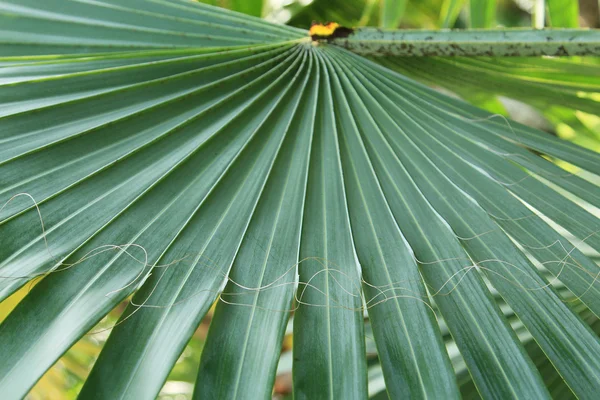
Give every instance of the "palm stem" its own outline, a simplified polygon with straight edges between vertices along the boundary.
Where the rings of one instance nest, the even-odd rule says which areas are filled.
[[[456,30],[448,31],[392,30],[386,31],[370,28],[356,29],[349,37],[331,40],[331,42],[359,54],[377,56],[524,56],[600,56],[600,30],[564,29],[524,30],[520,29],[494,30]]]

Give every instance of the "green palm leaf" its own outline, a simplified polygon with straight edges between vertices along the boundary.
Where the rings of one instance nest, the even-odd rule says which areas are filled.
[[[598,95],[600,88],[599,83],[600,67],[590,59],[564,58],[512,58],[508,59],[488,58],[423,58],[395,57],[385,59],[377,58],[373,60],[390,68],[428,84],[434,84],[448,89],[474,104],[481,106],[493,112],[507,114],[507,108],[497,100],[499,95],[525,102],[537,110],[549,121],[544,128],[559,131],[561,126],[569,126],[572,133],[570,140],[590,148],[597,149],[600,130],[592,125],[585,123],[589,115],[596,115],[600,105]]]
[[[3,300],[34,278],[43,277],[0,326],[0,389],[7,398],[22,398],[51,365],[122,300],[132,297],[80,393],[81,398],[154,398],[204,315],[219,300],[201,359],[194,398],[269,398],[290,311],[294,310],[293,388],[297,398],[364,398],[369,394],[365,315],[367,311],[387,391],[391,397],[460,398],[453,367],[460,354],[478,392],[485,398],[548,398],[548,387],[519,338],[526,330],[578,398],[594,398],[600,386],[600,340],[585,320],[564,301],[575,298],[588,315],[600,315],[598,266],[572,244],[581,240],[600,252],[599,219],[579,204],[600,205],[599,186],[563,170],[535,152],[569,162],[593,174],[600,174],[600,155],[517,123],[491,118],[489,113],[443,95],[333,43],[312,43],[306,32],[185,0],[67,1],[6,0],[0,3],[0,102],[0,194],[7,200],[21,192],[0,211],[0,295]],[[449,334],[459,350],[448,355]],[[511,312],[501,309],[495,296],[503,298]],[[548,283],[560,279],[561,292]],[[363,31],[350,40],[369,39]]]

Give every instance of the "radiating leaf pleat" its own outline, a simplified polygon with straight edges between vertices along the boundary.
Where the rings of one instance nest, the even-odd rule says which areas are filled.
[[[415,134],[412,138],[427,155],[442,171],[479,203],[499,225],[522,244],[527,246],[526,250],[531,253],[551,271],[562,280],[577,296],[584,296],[584,300],[596,313],[600,312],[597,293],[600,287],[596,278],[600,272],[599,268],[563,237],[556,232],[521,203],[507,192],[505,187],[498,182],[474,171],[471,164],[465,163],[468,158],[461,158],[460,154],[468,155],[447,141],[428,135]],[[371,81],[380,90],[399,102],[404,103],[403,97],[399,95],[397,90],[390,89],[390,85],[394,85],[393,81],[387,81],[388,77],[380,75],[375,78],[387,82],[387,86],[375,80]],[[428,131],[433,132],[447,128],[439,126]],[[590,222],[595,224],[596,219],[592,218]],[[411,104],[406,104],[406,108],[412,108]],[[488,158],[495,155],[489,153]],[[404,90],[399,85],[398,90]],[[480,128],[486,128],[486,124]],[[408,134],[413,133],[409,129]],[[368,74],[372,73],[364,70]]]
[[[124,2],[99,2],[68,0],[52,0],[42,3],[32,0],[8,0],[0,5],[0,20],[2,24],[2,41],[11,41],[25,44],[29,43],[79,47],[81,51],[87,52],[85,45],[103,49],[111,46],[143,48],[199,47],[273,42],[302,37],[301,31],[292,28],[273,25],[259,19],[241,18],[236,13],[228,14],[212,7],[192,2],[183,2],[128,0]]]
[[[367,378],[359,270],[352,241],[339,153],[338,132],[341,128],[337,125],[333,100],[332,71],[322,58],[319,62],[319,93],[304,215],[300,253],[299,275],[300,283],[296,297],[300,304],[294,319],[294,396],[299,399],[329,398],[360,399],[367,395]]]
[[[471,373],[483,393],[501,393],[508,397],[532,396],[546,397],[546,390],[514,334],[501,315],[484,283],[478,275],[466,273],[471,262],[447,224],[430,205],[388,143],[383,133],[378,128],[364,127],[362,131],[370,133],[364,137],[367,150],[396,221],[414,252],[422,273],[458,345],[466,359]],[[491,367],[499,372],[491,376],[485,373]],[[494,341],[489,340],[493,331]]]
[[[589,150],[535,129],[524,126],[513,121],[508,122],[503,118],[491,117],[490,113],[468,104],[460,100],[438,94],[426,89],[421,85],[398,74],[393,78],[401,82],[403,86],[414,88],[420,95],[424,95],[428,101],[441,106],[433,109],[447,116],[453,116],[463,119],[463,125],[475,120],[481,124],[484,133],[489,132],[515,143],[572,163],[596,174],[600,174],[600,155],[596,152]],[[491,141],[495,139],[489,134],[482,135],[480,131],[472,131],[473,135],[478,134],[478,140]],[[595,111],[595,101],[584,102],[591,112]],[[517,151],[514,145],[511,150]],[[591,73],[597,72],[597,67]],[[582,107],[582,104],[577,104],[577,107]]]
[[[486,274],[488,278],[528,328],[568,382],[572,383],[583,397],[590,397],[598,388],[595,383],[599,381],[596,375],[600,369],[600,365],[596,365],[600,351],[600,343],[595,335],[564,304],[538,275],[536,269],[514,246],[511,242],[482,209],[459,191],[422,157],[418,148],[403,140],[402,144],[393,141],[401,138],[391,132],[395,132],[393,127],[389,126],[385,129],[396,151],[413,178],[433,206],[450,225],[457,236],[464,239],[462,243],[472,259]],[[405,130],[426,132],[407,118],[398,118],[398,122]],[[384,118],[378,118],[378,121],[386,122]],[[403,115],[396,111],[395,116]]]
[[[403,74],[407,74],[430,85],[435,84],[446,87],[465,98],[481,96],[481,92],[473,90],[476,88],[494,95],[502,95],[525,102],[543,111],[557,105],[592,113],[598,109],[598,103],[590,94],[600,92],[600,67],[575,59],[541,58],[468,58],[464,57],[446,58],[442,57],[422,58],[395,57],[388,59],[374,59],[382,64]]]
[[[136,90],[141,94],[143,88],[144,97],[140,96],[139,101],[144,102],[152,99],[153,94],[163,97],[176,90],[180,98],[197,90],[201,84],[212,84],[229,76],[236,72],[241,72],[256,65],[256,60],[271,61],[281,55],[283,48],[269,50],[268,48],[253,48],[253,50],[215,52],[209,55],[185,56],[162,62],[154,62],[60,76],[55,78],[40,79],[5,86],[1,98],[7,105],[0,113],[0,117],[19,114],[23,117],[30,117],[25,112],[33,110],[39,113],[43,110],[49,112],[57,112],[50,106],[64,105],[72,110],[81,105],[81,101],[107,94],[106,99],[112,96],[110,104],[113,110],[122,103],[113,100],[124,93],[129,94]],[[92,115],[89,108],[84,116],[88,118]],[[2,136],[8,136],[13,133],[9,131]],[[103,79],[98,79],[98,74],[102,74]],[[143,104],[147,110],[151,105]]]
[[[438,116],[425,123],[430,130],[438,135],[440,140],[453,148],[463,158],[487,171],[498,181],[502,183],[512,192],[553,220],[596,249],[600,249],[600,238],[597,234],[598,229],[597,218],[574,203],[539,181],[531,177],[528,173],[505,161],[502,149],[494,151],[487,151],[487,142],[493,146],[495,139],[495,135],[484,136],[485,126],[477,130],[471,129],[472,122],[457,115],[438,108],[432,108],[429,113]],[[574,159],[576,154],[580,153],[589,159],[592,172],[596,172],[598,163],[593,161],[600,161],[600,155],[591,151],[582,149],[567,142],[562,142],[547,134],[547,142],[552,143],[553,147],[561,147],[562,154],[566,155],[560,158]],[[407,91],[405,96],[414,98],[413,104],[430,104],[414,96],[414,91]],[[457,129],[448,129],[443,120],[452,119]],[[540,141],[544,139],[542,133],[532,130],[522,131],[540,137]],[[421,88],[419,92],[425,92],[425,88]],[[522,140],[522,144],[527,144],[527,140]],[[446,130],[446,134],[438,133]],[[526,136],[522,133],[518,138]]]
[[[387,390],[391,398],[432,398],[441,397],[450,398],[458,396],[454,375],[444,348],[428,297],[411,250],[396,223],[370,163],[359,133],[359,124],[373,129],[372,118],[356,91],[348,86],[348,78],[344,76],[343,70],[336,65],[334,84],[335,101],[340,130],[340,143],[352,230],[358,258],[361,264],[365,297],[385,378]],[[340,81],[346,86],[343,91]]]
[[[48,263],[68,253],[69,244],[75,245],[81,237],[94,232],[113,217],[111,213],[99,212],[85,228],[77,232],[68,231],[70,218],[61,223],[61,213],[73,213],[63,205],[44,205],[45,200],[64,192],[72,210],[81,210],[73,214],[90,213],[108,201],[108,196],[123,192],[128,194],[121,201],[133,198],[139,193],[125,185],[130,181],[143,188],[159,175],[167,167],[189,151],[185,146],[197,146],[218,132],[225,122],[214,117],[206,119],[201,118],[218,109],[227,116],[224,106],[231,107],[229,119],[247,105],[250,98],[239,97],[240,93],[249,94],[260,89],[261,79],[240,87],[234,79],[215,83],[228,84],[230,92],[217,94],[217,98],[211,98],[202,90],[188,100],[196,99],[201,101],[187,102],[185,107],[176,102],[152,109],[143,109],[136,117],[122,120],[113,114],[102,115],[101,124],[95,127],[85,124],[85,119],[80,123],[71,122],[68,130],[62,121],[53,126],[47,126],[42,132],[47,134],[40,139],[47,141],[47,137],[73,132],[73,140],[62,140],[54,146],[45,145],[45,157],[40,157],[36,151],[27,156],[20,156],[0,165],[8,187],[2,192],[9,195],[23,191],[29,193],[38,201],[46,229],[46,240],[42,240],[41,230],[29,229],[26,234],[17,235],[5,241],[4,251],[13,253],[10,258],[4,260],[0,267],[4,277],[16,277],[0,281],[2,296],[6,296],[24,283],[27,279],[16,279],[49,269]],[[30,200],[12,203],[5,208],[6,213],[27,209],[26,218],[5,220],[1,228],[4,232],[14,232],[22,226],[39,226],[39,217]],[[87,196],[77,197],[78,191],[68,190],[74,187],[85,187],[92,177],[106,183],[93,185],[95,189],[87,192]],[[50,181],[46,177],[68,168],[70,172],[62,174],[60,179]],[[253,67],[258,77],[262,68],[269,68],[270,64],[259,63]],[[18,139],[24,123],[16,122],[13,130]],[[99,137],[106,139],[105,148],[99,147],[97,143]],[[37,150],[36,141],[29,140],[26,144]],[[112,207],[118,210],[122,203],[113,201]],[[39,249],[35,259],[28,251]],[[197,135],[197,128],[203,126],[203,135]],[[22,181],[23,171],[28,173],[29,179]],[[22,118],[29,123],[35,124],[35,119]],[[114,174],[122,181],[115,185]],[[172,116],[165,120],[162,113],[168,113]],[[93,110],[102,108],[90,102]],[[118,121],[120,129],[115,131],[114,126]],[[111,101],[102,102],[110,107]],[[115,159],[120,161],[114,169]],[[45,251],[46,241],[50,247]],[[74,113],[64,114],[74,117]],[[80,107],[87,108],[84,102]],[[268,74],[262,78],[268,79]]]
[[[195,189],[204,196],[199,202],[189,202],[193,208],[171,244],[160,260],[161,265],[182,259],[170,268],[155,272],[133,299],[138,304],[147,302],[148,308],[138,311],[125,323],[116,328],[81,393],[83,397],[111,398],[119,392],[135,398],[156,396],[178,356],[208,309],[225,285],[230,266],[246,233],[247,226],[281,147],[298,95],[298,68],[303,69],[303,58],[298,57],[287,67],[287,71],[264,89],[262,98],[244,112],[257,123],[236,125],[244,121],[226,121],[233,136],[247,136],[243,147],[228,146],[235,155],[232,164],[218,175],[217,181],[199,179],[200,188]],[[126,362],[128,366],[115,371],[112,365]],[[123,339],[136,335],[135,347]],[[137,309],[132,305],[125,313],[125,317]],[[256,115],[256,107],[264,107],[264,111]],[[152,385],[148,384],[148,376],[153,376]],[[264,93],[270,93],[271,97],[265,100]],[[230,199],[223,203],[222,198]]]
[[[399,108],[391,109],[386,99],[380,99],[381,104],[386,104],[398,125],[389,125],[383,130],[388,133],[390,142],[429,201],[449,224],[459,238],[464,238],[462,242],[472,259],[486,272],[489,279],[504,297],[527,327],[563,376],[580,396],[589,398],[599,389],[597,385],[600,366],[596,365],[600,349],[600,343],[595,334],[568,309],[537,274],[535,269],[479,207],[466,198],[447,180],[438,178],[440,171],[430,166],[417,147],[410,148],[410,142],[394,142],[401,138],[394,131],[426,134],[434,129],[425,130]],[[378,115],[380,123],[391,122],[385,115]],[[411,115],[418,116],[418,111],[414,109]],[[409,107],[408,103],[401,101],[405,107]]]
[[[309,154],[316,101],[317,83],[314,61],[311,55],[310,64],[306,70],[299,70],[311,81],[295,88],[302,94],[296,98],[294,117],[287,129],[286,139],[244,238],[229,276],[230,281],[221,295],[221,302],[217,305],[203,353],[194,396],[199,399],[210,398],[267,398],[271,395],[275,370],[280,352],[282,338],[292,306],[292,297],[296,284],[300,232],[305,194]]]
[[[69,208],[52,201],[42,210],[48,224],[48,230],[56,230],[56,236],[48,235],[49,243],[55,244],[51,249],[71,248],[82,240],[83,229],[69,229],[67,222],[77,215],[87,213],[89,222],[87,228],[90,233],[85,238],[102,227],[101,235],[96,233],[94,239],[68,261],[74,261],[90,250],[102,245],[113,244],[138,243],[148,249],[149,262],[154,262],[164,249],[164,241],[174,235],[184,225],[195,205],[209,190],[239,150],[272,109],[256,101],[254,105],[258,110],[246,110],[237,121],[247,127],[243,132],[230,122],[232,118],[250,105],[247,98],[242,97],[237,104],[230,102],[218,112],[203,120],[204,134],[198,135],[198,127],[189,126],[167,143],[158,143],[118,163],[92,179],[88,179],[62,195],[62,199],[72,199]],[[122,254],[119,260],[130,267],[115,265],[112,270],[123,271],[112,276],[112,285],[98,283],[90,288],[81,285],[91,280],[80,277],[85,273],[102,278],[104,274],[93,267],[99,258],[92,259],[63,273],[51,275],[51,282],[70,285],[63,300],[55,302],[59,308],[67,299],[74,301],[83,297],[93,299],[97,308],[107,311],[105,303],[113,304],[125,294],[134,289],[134,285],[111,296],[105,297],[111,291],[124,286],[140,273],[140,265]],[[21,380],[11,380],[8,373],[3,385],[32,385],[40,371],[31,368],[25,373],[20,373]],[[47,358],[36,355],[38,368],[43,369],[63,352],[64,347],[46,345]],[[21,318],[16,310],[3,324],[1,328],[5,333],[0,340],[10,340],[11,335],[18,333],[12,330]],[[85,331],[79,325],[71,328],[69,336],[61,327],[65,347]],[[72,314],[54,314],[51,310],[44,314],[53,320],[57,319],[57,323],[47,324],[48,329],[59,330],[59,321],[72,318]],[[109,223],[118,215],[121,222],[142,228],[141,232],[132,227],[115,236],[114,230],[120,227]],[[210,275],[217,289],[224,279],[213,266],[206,269],[197,269]],[[30,297],[32,302],[38,302],[41,308],[47,300],[47,294],[37,294],[44,288],[36,286]],[[89,328],[91,323],[100,317],[94,309],[90,309],[81,320]],[[48,257],[38,232],[30,229],[31,235],[37,235],[37,243],[40,250],[29,254]],[[22,224],[38,225],[37,213],[30,211],[30,221],[18,220]],[[15,349],[13,355],[19,359],[19,366],[26,365],[26,359]],[[93,201],[94,192],[91,187],[107,192],[98,199]],[[193,195],[200,196],[195,203],[187,193],[200,184],[204,189],[196,188]],[[4,232],[15,232],[17,225],[2,224]],[[208,143],[204,151],[190,158],[204,141]],[[173,248],[173,253],[188,251],[182,239],[181,247]],[[269,86],[262,83],[260,94],[265,95]],[[75,213],[64,222],[60,222],[61,215]],[[219,130],[218,140],[207,141],[214,133]],[[281,87],[284,74],[272,84]],[[57,289],[50,292],[55,296],[61,296],[63,290]],[[187,270],[181,267],[167,270],[171,273]],[[4,367],[11,368],[12,362],[7,358]],[[170,224],[158,225],[167,217]],[[188,184],[186,177],[198,176]],[[40,337],[38,333],[32,330],[31,337]],[[27,239],[27,235],[13,236],[15,238]],[[288,62],[281,65],[285,68],[293,65]],[[74,275],[74,282],[64,277]],[[214,294],[207,291],[207,297],[214,298]],[[205,278],[204,283],[210,287],[210,281]],[[115,197],[119,192],[128,196]],[[18,386],[15,390],[22,390],[27,387]],[[101,206],[102,212],[93,211]],[[45,332],[44,337],[50,339],[49,334]],[[163,179],[168,172],[169,180]],[[60,206],[53,210],[49,206]],[[45,343],[38,339],[41,347]],[[13,373],[18,373],[19,369],[13,369]],[[136,255],[143,260],[143,254]],[[158,318],[162,313],[153,315]],[[179,206],[179,215],[175,212]],[[149,286],[155,280],[149,280]],[[182,264],[190,269],[189,264]],[[78,294],[70,294],[71,290]]]

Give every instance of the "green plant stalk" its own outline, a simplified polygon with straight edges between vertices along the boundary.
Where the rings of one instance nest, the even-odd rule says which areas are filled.
[[[383,56],[505,56],[596,56],[600,55],[600,30],[562,29],[528,30],[469,30],[435,31],[411,30],[390,30],[386,31],[370,28],[362,28],[356,30],[346,38],[338,38],[329,41],[360,55]]]
[[[539,29],[543,29],[545,25],[545,19],[546,9],[545,0],[536,0],[533,7],[532,14],[532,24],[534,28]]]

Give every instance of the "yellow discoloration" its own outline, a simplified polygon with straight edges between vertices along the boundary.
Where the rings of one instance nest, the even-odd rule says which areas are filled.
[[[326,41],[331,41],[336,39],[345,38],[349,37],[354,31],[353,29],[341,26],[337,23],[334,22],[330,22],[325,24],[313,23],[309,31],[310,38],[315,42]]]
[[[331,36],[340,25],[334,22],[332,22],[325,24],[313,24],[309,31],[310,36],[326,37]]]

